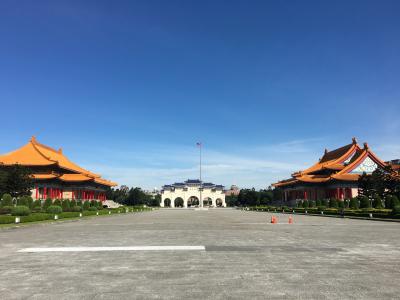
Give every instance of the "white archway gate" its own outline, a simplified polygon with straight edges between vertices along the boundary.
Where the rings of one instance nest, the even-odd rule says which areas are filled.
[[[188,180],[183,183],[177,183],[170,185],[166,185],[162,187],[161,194],[162,199],[161,202],[161,207],[166,207],[166,200],[170,198],[170,207],[175,207],[175,199],[179,198],[183,198],[183,207],[205,206],[210,207],[217,207],[217,202],[222,207],[226,207],[225,197],[225,193],[222,185],[217,185],[210,183],[202,183],[198,180]],[[199,193],[201,188],[201,194]]]

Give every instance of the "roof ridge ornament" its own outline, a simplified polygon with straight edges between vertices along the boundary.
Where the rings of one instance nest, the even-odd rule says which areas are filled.
[[[329,153],[328,152],[328,149],[326,147],[324,153],[325,154]]]
[[[59,154],[63,154],[63,151],[61,147],[60,147],[58,151]]]
[[[357,144],[357,140],[356,137],[353,137],[352,139],[352,143],[355,144]]]
[[[37,142],[36,137],[35,135],[32,135],[30,141],[30,142],[35,143]]]
[[[367,142],[365,142],[364,145],[364,149],[367,150],[369,149],[369,147]]]

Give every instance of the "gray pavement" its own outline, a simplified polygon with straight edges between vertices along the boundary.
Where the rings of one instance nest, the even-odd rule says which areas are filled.
[[[204,211],[163,209],[153,212],[92,218],[53,224],[39,224],[21,228],[0,230],[0,299],[270,299],[400,299],[400,224],[396,223],[306,216],[294,216],[294,224],[288,225],[288,215],[277,214],[280,224],[269,224],[271,214],[224,209]],[[131,251],[18,253],[21,249],[33,247],[79,247],[160,246],[204,245],[206,250],[186,251]]]

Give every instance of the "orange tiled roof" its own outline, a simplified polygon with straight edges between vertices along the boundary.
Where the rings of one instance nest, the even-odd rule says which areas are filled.
[[[85,181],[98,179],[97,183],[109,186],[116,186],[117,184],[101,178],[100,175],[93,173],[79,166],[72,162],[65,156],[63,154],[61,149],[57,150],[38,142],[34,136],[29,142],[29,143],[18,149],[9,153],[0,156],[0,164],[7,165],[13,165],[18,164],[30,167],[43,166],[49,166],[56,165],[63,169],[74,172],[76,174],[65,174],[61,175],[47,174],[35,174],[32,176],[36,179],[45,179],[58,178],[64,181]]]
[[[90,177],[86,175],[82,174],[64,174],[58,177],[58,178],[63,181],[70,182],[75,182],[90,181],[94,179],[93,177]]]
[[[299,182],[314,183],[318,183],[327,182],[331,180],[357,181],[359,177],[359,174],[350,174],[350,172],[358,166],[368,156],[378,165],[382,167],[386,166],[386,163],[379,159],[370,149],[367,143],[364,144],[364,148],[359,147],[354,137],[352,144],[347,145],[329,152],[326,149],[324,155],[320,160],[320,161],[304,171],[299,171],[292,174],[292,178],[275,183],[273,186],[277,187],[291,185]],[[323,170],[330,170],[331,174],[322,175],[312,174]]]
[[[31,174],[32,178],[39,180],[51,179],[59,177],[57,175],[53,174]]]

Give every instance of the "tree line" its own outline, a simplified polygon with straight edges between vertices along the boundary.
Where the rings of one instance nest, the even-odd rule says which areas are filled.
[[[114,189],[108,189],[106,193],[107,199],[112,200],[118,203],[125,205],[133,206],[140,205],[155,206],[159,206],[161,201],[161,194],[151,195],[146,193],[139,187],[134,187],[130,188],[124,184],[120,188]]]
[[[276,201],[280,201],[282,198],[282,190],[279,188],[272,189],[270,186],[268,189],[255,190],[255,188],[247,189],[241,189],[238,195],[227,195],[225,199],[228,206],[249,206],[266,205],[270,205]]]

